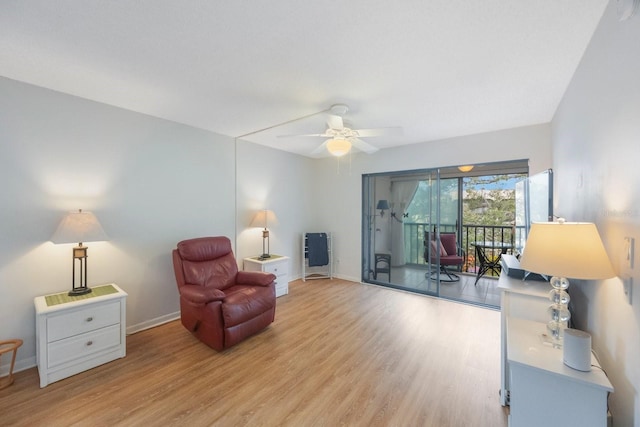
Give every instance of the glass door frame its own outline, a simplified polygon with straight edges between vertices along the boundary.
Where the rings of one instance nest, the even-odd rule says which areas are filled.
[[[440,190],[439,169],[422,169],[410,171],[374,173],[362,175],[362,264],[361,279],[363,283],[370,283],[384,286],[438,297],[440,293],[440,273],[439,256],[436,264],[429,264],[426,258],[427,267],[424,274],[427,284],[425,288],[409,287],[396,283],[392,280],[391,273],[387,276],[385,272],[382,277],[389,277],[387,282],[375,277],[376,234],[377,230],[376,218],[385,217],[375,209],[378,201],[376,197],[376,178],[387,177],[391,178],[418,176],[429,179],[431,183],[428,201],[429,221],[424,226],[426,238],[431,239],[434,224],[439,231],[440,205],[440,198],[433,195],[438,195]],[[399,208],[391,203],[391,210],[386,213],[388,221],[402,221],[404,212],[395,212],[393,208]],[[428,240],[424,244],[423,252],[428,251]],[[394,269],[390,264],[389,269]],[[435,223],[431,220],[435,217]]]

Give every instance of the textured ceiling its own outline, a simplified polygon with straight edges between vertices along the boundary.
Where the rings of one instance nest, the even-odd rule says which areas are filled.
[[[4,0],[0,8],[0,75],[66,93],[236,137],[323,110],[338,102],[351,107],[345,118],[356,128],[402,126],[404,136],[371,138],[367,141],[380,148],[541,123],[550,121],[605,8],[607,0],[332,0],[212,1],[139,0],[121,1],[86,0]],[[254,142],[307,156],[323,140],[312,138],[276,138],[281,134],[316,133],[324,131],[326,116],[321,114],[244,138]]]

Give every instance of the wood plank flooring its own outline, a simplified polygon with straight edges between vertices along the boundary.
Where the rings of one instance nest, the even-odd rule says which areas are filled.
[[[14,385],[0,392],[0,425],[35,426],[432,426],[507,426],[506,410],[500,406],[498,393],[500,377],[499,334],[499,312],[378,287],[339,280],[292,281],[289,295],[278,298],[276,320],[267,330],[220,354],[196,340],[176,321],[127,337],[127,357],[55,383],[40,390],[36,368],[17,373]]]

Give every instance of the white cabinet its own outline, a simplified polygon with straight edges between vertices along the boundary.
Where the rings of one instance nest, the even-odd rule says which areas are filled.
[[[596,366],[589,372],[581,372],[564,365],[562,349],[555,348],[543,341],[542,334],[546,332],[546,324],[549,319],[547,309],[550,304],[548,294],[551,288],[548,282],[525,281],[509,277],[504,272],[499,276],[498,287],[501,291],[501,360],[502,376],[501,403],[510,405],[509,427],[534,426],[606,426],[607,408],[607,396],[613,389],[604,372]],[[597,366],[597,361],[592,356],[592,364]]]
[[[510,277],[503,271],[499,278],[497,287],[501,292],[501,379],[500,402],[504,406],[509,404],[510,383],[509,364],[507,358],[507,323],[509,318],[519,318],[542,322],[546,322],[548,318],[547,308],[550,304],[548,297],[548,293],[551,289],[549,282],[531,281],[524,281],[520,279]]]
[[[540,336],[546,332],[546,323],[514,318],[509,320],[507,335],[507,349],[511,383],[509,427],[519,427],[558,426],[605,427],[607,423],[607,394],[613,391],[613,387],[593,356],[591,362],[594,366],[590,372],[577,371],[563,364],[563,350],[544,343]]]
[[[34,300],[36,315],[36,338],[37,362],[40,379],[40,387],[44,387],[51,383],[122,357],[126,356],[126,293],[114,284],[110,284],[92,288],[92,293],[80,296],[68,297],[67,292],[37,297]]]
[[[289,258],[285,256],[275,255],[272,254],[270,258],[264,259],[260,259],[260,257],[252,257],[244,259],[244,271],[259,271],[271,273],[276,276],[275,283],[276,297],[279,297],[288,293],[289,273]]]

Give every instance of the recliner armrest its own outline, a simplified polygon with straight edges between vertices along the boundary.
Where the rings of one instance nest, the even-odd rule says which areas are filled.
[[[238,271],[236,278],[236,283],[240,285],[267,286],[274,282],[276,278],[275,274],[263,272],[249,271]]]
[[[191,302],[196,303],[200,303],[205,304],[214,301],[218,301],[224,300],[225,296],[224,292],[218,289],[210,287],[204,287],[197,285],[192,285],[186,284],[179,288],[180,295],[182,296]]]

